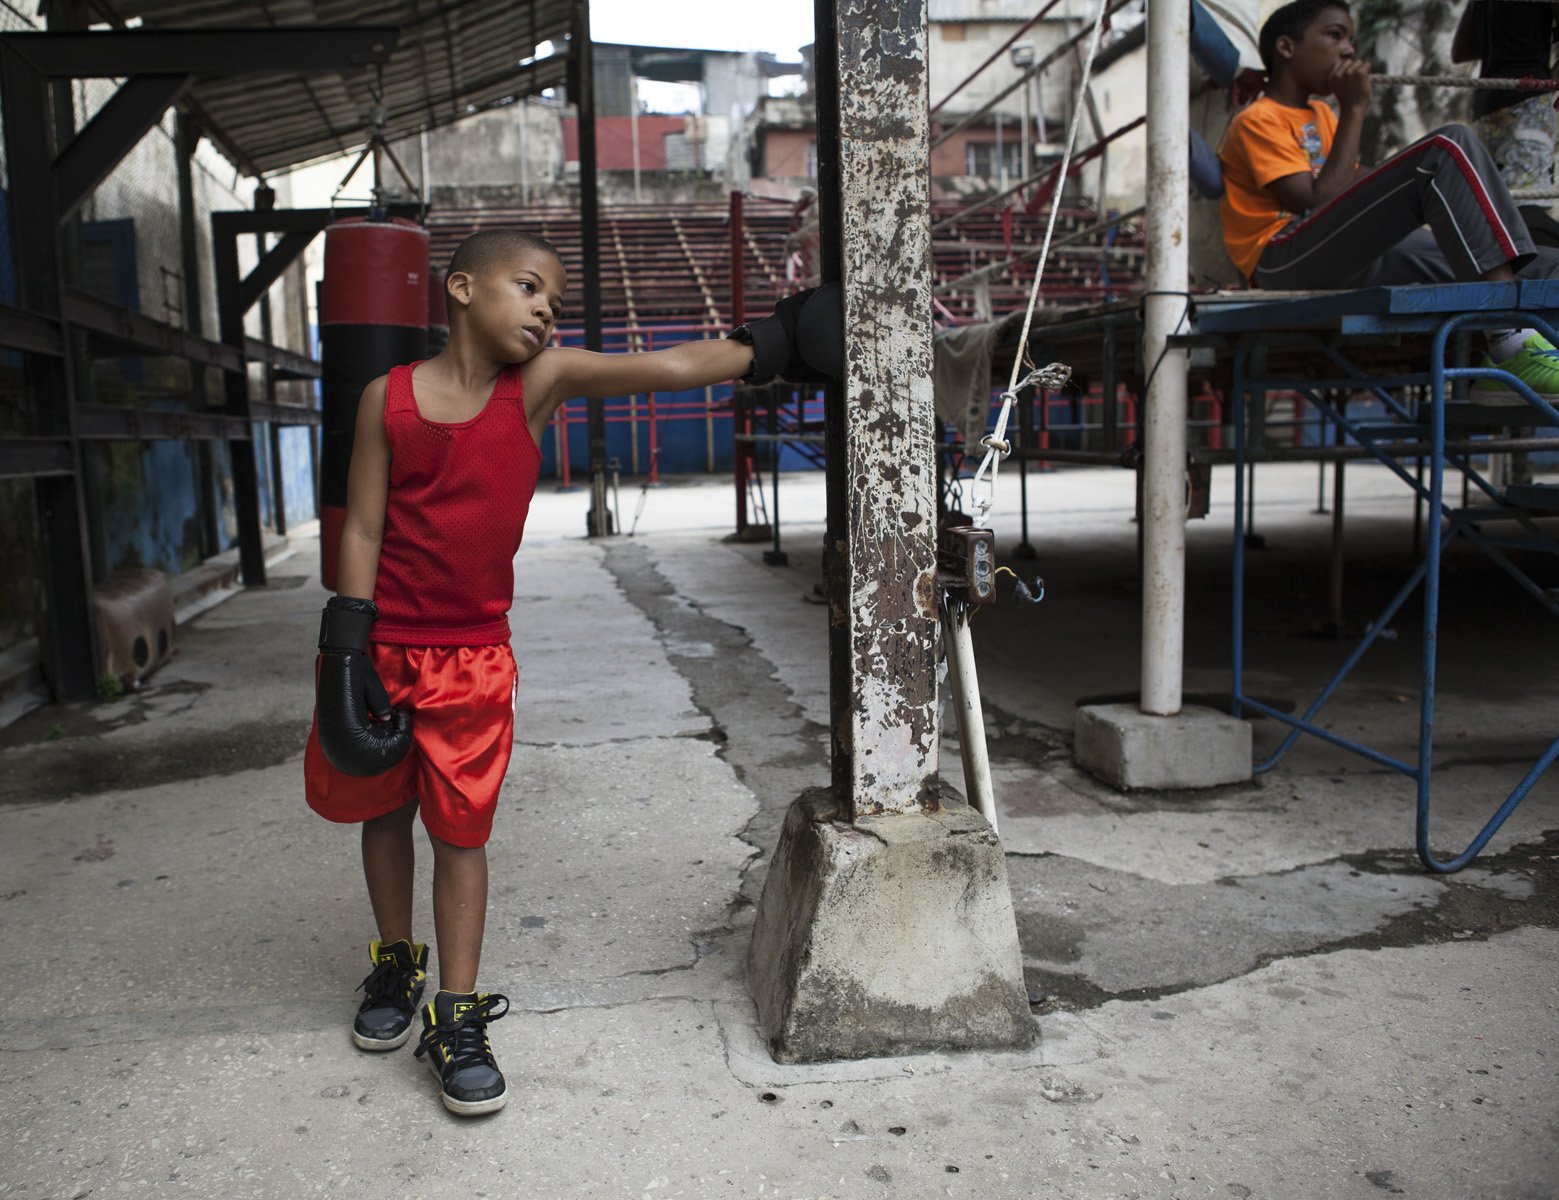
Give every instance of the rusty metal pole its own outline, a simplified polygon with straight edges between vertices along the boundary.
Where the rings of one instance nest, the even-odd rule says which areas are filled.
[[[932,341],[928,91],[924,0],[836,0],[835,43],[827,57],[838,88],[823,85],[824,38],[819,36],[819,166],[824,238],[824,279],[841,279],[847,346],[844,392],[829,405],[831,600],[835,638],[830,648],[835,792],[852,821],[863,816],[935,808],[939,725],[936,699],[937,609],[935,578],[936,479],[931,378]],[[837,96],[837,132],[825,129],[823,95]],[[824,162],[835,186],[825,186]]]
[[[848,1059],[917,1051],[1025,1046],[1034,1040],[1003,850],[986,818],[968,806],[938,804],[936,659],[939,620],[935,574],[935,463],[932,439],[929,139],[925,0],[815,0],[823,279],[841,282],[845,331],[845,382],[830,389],[826,415],[829,498],[825,556],[830,609],[832,786],[806,791],[789,807],[756,913],[746,965],[760,1024],[772,1055],[783,1062]]]

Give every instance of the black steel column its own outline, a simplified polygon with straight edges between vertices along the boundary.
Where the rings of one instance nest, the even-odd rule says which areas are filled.
[[[280,537],[286,534],[284,485],[280,465],[280,426],[273,421],[266,421],[264,425],[267,435],[267,447],[269,451],[274,532]],[[261,329],[261,341],[268,346],[274,345],[273,321],[268,289],[258,300]],[[276,401],[275,370],[269,362],[262,366],[263,400],[268,411],[274,408]],[[257,210],[270,211],[274,209],[275,195],[274,190],[263,184],[257,186],[254,197],[254,205]],[[262,232],[256,235],[257,259],[263,263],[270,247],[268,234]]]
[[[843,408],[844,384],[832,382],[827,385],[824,424],[825,443],[826,519],[824,558],[824,586],[831,613],[828,648],[830,687],[831,777],[835,794],[841,803],[849,804],[853,748],[848,717],[851,703],[851,651],[847,560],[845,554],[850,498]],[[821,282],[838,282],[842,275],[840,223],[837,19],[835,0],[814,0],[814,88],[816,119]]]
[[[43,657],[57,700],[83,700],[96,693],[97,636],[91,601],[92,577],[85,506],[81,490],[81,451],[75,431],[74,373],[70,331],[62,316],[62,246],[52,176],[54,151],[45,78],[9,47],[0,48],[0,91],[10,190],[13,251],[20,307],[59,320],[65,354],[59,359],[33,353],[27,357],[27,387],[37,435],[68,439],[71,475],[40,477],[35,482],[40,528],[41,567],[45,609],[38,633]]]
[[[591,39],[588,0],[575,0],[573,23],[573,96],[577,112],[580,172],[581,269],[583,277],[585,349],[598,352],[602,350],[599,208],[596,141],[596,102],[593,75],[593,43]],[[607,451],[604,401],[598,397],[588,399],[588,466],[591,482],[591,502],[588,525],[591,536],[603,536],[613,532],[606,500],[606,473]]]
[[[175,154],[177,170],[182,282],[185,330],[204,337],[204,327],[192,162],[200,137],[199,127],[194,119],[182,112],[175,115]],[[215,500],[215,475],[212,443],[203,439],[196,445],[202,553],[207,558],[219,552],[218,523],[220,519]],[[191,361],[191,408],[203,413],[209,405],[206,367]]]
[[[249,423],[250,438],[229,440],[228,444],[234,489],[242,581],[247,586],[263,586],[266,581],[258,497],[258,477],[249,408],[248,375],[246,370],[224,372],[225,412]],[[213,247],[221,340],[242,353],[245,342],[237,236],[227,233],[213,221]]]

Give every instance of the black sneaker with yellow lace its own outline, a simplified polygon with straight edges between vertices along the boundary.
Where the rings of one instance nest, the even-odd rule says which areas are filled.
[[[425,1058],[441,1080],[443,1103],[453,1113],[467,1117],[501,1110],[507,1099],[505,1080],[494,1059],[487,1034],[487,1024],[504,1016],[510,1007],[507,998],[501,994],[455,993],[440,990],[423,1009],[423,1033],[414,1055]]]
[[[365,994],[353,1025],[353,1041],[360,1048],[371,1051],[387,1051],[403,1045],[410,1038],[412,1020],[424,990],[428,957],[427,947],[420,943],[411,943],[403,939],[392,943],[371,942],[370,954],[374,967],[359,987]]]

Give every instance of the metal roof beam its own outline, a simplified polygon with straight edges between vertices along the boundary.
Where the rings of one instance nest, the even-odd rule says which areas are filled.
[[[147,75],[128,78],[102,108],[56,157],[53,166],[58,206],[56,216],[61,222],[69,219],[92,192],[107,177],[144,135],[157,125],[167,110],[188,88],[193,79],[187,75]]]
[[[241,283],[238,298],[245,313],[276,281],[313,240],[317,233],[317,228],[304,231],[288,232],[276,245],[267,251],[259,263]]]
[[[312,26],[305,28],[236,28],[181,30],[144,29],[83,32],[21,32],[0,36],[0,43],[16,50],[38,73],[55,78],[120,78],[143,75],[230,75],[257,72],[337,71],[385,61],[399,39],[398,27]]]

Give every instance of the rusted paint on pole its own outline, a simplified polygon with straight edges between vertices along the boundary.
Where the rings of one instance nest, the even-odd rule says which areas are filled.
[[[843,622],[845,669],[834,673],[834,688],[847,681],[847,700],[833,705],[837,787],[852,819],[935,808],[939,724],[936,700],[935,478],[931,374],[932,336],[928,91],[925,0],[836,0],[834,64],[838,83],[838,250],[847,338],[843,404],[835,404],[844,445],[831,447],[843,493],[843,530],[833,530],[834,621]]]
[[[845,380],[830,388],[826,410],[829,486],[825,570],[830,602],[830,713],[833,738],[833,787],[803,794],[789,808],[755,915],[747,968],[762,1032],[777,1061],[822,1061],[935,1050],[1024,1046],[1034,1038],[1002,848],[985,819],[967,806],[936,806],[938,726],[935,672],[938,625],[935,567],[929,173],[924,0],[815,0],[823,279],[842,284],[846,330]]]

